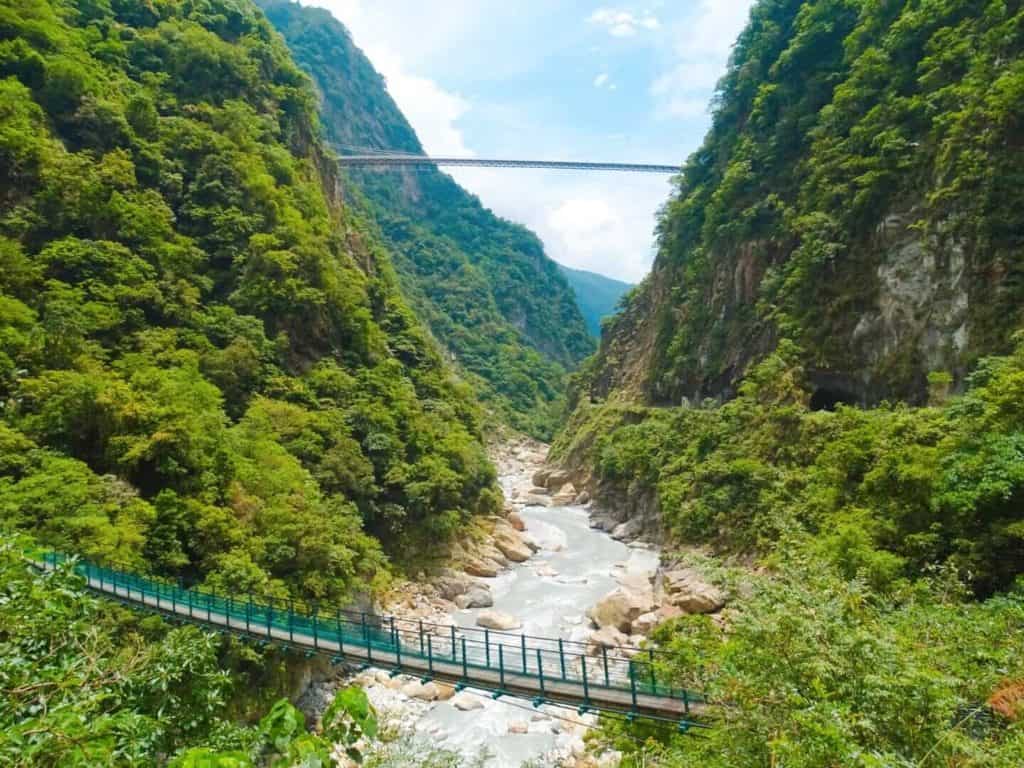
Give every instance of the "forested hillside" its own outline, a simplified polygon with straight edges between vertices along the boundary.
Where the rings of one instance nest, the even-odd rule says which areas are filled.
[[[319,142],[314,93],[256,7],[232,2],[87,4],[20,0],[4,3],[0,31],[0,262],[0,396],[2,400],[0,518],[5,526],[31,531],[45,544],[233,587],[334,598],[365,588],[390,554],[450,535],[474,512],[495,509],[494,472],[481,449],[479,414],[467,386],[457,382],[399,293],[391,264],[363,222],[341,203],[333,164]]]
[[[650,402],[679,404],[681,398],[730,397],[750,364],[770,353],[779,337],[794,340],[803,350],[809,378],[826,399],[875,404],[888,397],[924,402],[929,372],[947,371],[960,389],[969,368],[984,354],[1010,351],[1012,334],[1024,321],[1021,256],[1024,240],[1019,215],[1024,200],[1021,104],[1024,97],[1018,4],[937,0],[909,3],[890,0],[771,0],[757,4],[718,89],[712,127],[702,147],[689,160],[660,222],[660,247],[652,275],[605,339],[603,355],[621,362],[602,374],[599,389],[627,381]]]
[[[498,218],[445,174],[431,168],[414,170],[349,170],[392,251],[400,281],[411,304],[480,392],[485,402],[511,424],[540,437],[549,436],[561,414],[565,368],[572,368],[594,349],[571,289],[555,263],[547,258],[537,237],[523,227]],[[324,134],[336,146],[423,153],[418,138],[387,92],[384,80],[353,42],[346,28],[325,10],[304,7],[289,0],[257,0],[286,39],[298,64],[310,73],[319,91]]]
[[[627,765],[818,768],[824,766],[1018,766],[1024,752],[1024,297],[1021,291],[1024,74],[1024,10],[1001,0],[759,0],[714,98],[713,125],[702,148],[690,158],[661,220],[654,273],[629,297],[576,381],[575,412],[552,455],[597,498],[597,508],[664,542],[669,560],[696,569],[730,596],[717,616],[684,616],[660,627],[655,639],[681,653],[678,680],[704,691],[713,705],[699,738],[654,734],[642,750],[633,734],[609,728],[604,735],[629,754]]]
[[[612,315],[617,311],[620,300],[633,286],[627,283],[585,270],[574,269],[560,265],[561,270],[570,284],[586,323],[588,331],[595,337],[600,338],[603,319]]]

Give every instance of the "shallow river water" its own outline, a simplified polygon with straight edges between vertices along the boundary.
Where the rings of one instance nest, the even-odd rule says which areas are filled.
[[[484,580],[491,586],[495,609],[519,617],[527,634],[584,641],[590,632],[585,611],[620,583],[649,576],[657,568],[657,552],[627,546],[588,526],[588,512],[580,507],[526,507],[520,513],[527,527],[527,533],[542,548],[528,561],[493,579]],[[462,712],[447,702],[434,703],[414,724],[415,730],[430,737],[435,744],[473,756],[485,745],[490,754],[488,768],[513,768],[528,760],[540,758],[559,748],[565,750],[575,734],[562,732],[561,722],[549,716],[566,713],[558,708],[533,709],[528,702],[514,699],[495,701],[480,693],[483,709]],[[478,610],[463,610],[452,616],[460,626],[474,626]],[[511,724],[527,725],[528,733],[509,733]]]

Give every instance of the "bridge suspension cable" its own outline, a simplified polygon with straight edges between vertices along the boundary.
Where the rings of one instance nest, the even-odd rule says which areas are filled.
[[[436,166],[467,166],[501,168],[532,168],[543,169],[675,174],[680,171],[680,166],[638,163],[591,162],[452,157],[438,157],[401,152],[374,150],[362,150],[358,154],[340,155],[338,159],[341,166],[349,167],[413,167]]]

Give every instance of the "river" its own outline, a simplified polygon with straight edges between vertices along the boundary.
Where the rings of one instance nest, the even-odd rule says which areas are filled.
[[[527,634],[585,641],[591,630],[584,611],[619,584],[648,579],[658,566],[658,553],[615,541],[605,533],[590,528],[587,509],[581,507],[524,507],[520,513],[529,535],[541,548],[532,558],[485,582],[491,587],[495,609],[519,617]],[[428,738],[433,744],[473,757],[485,746],[490,755],[486,763],[489,768],[517,768],[525,761],[539,759],[545,764],[553,764],[555,757],[581,752],[583,728],[578,724],[592,722],[592,717],[580,718],[573,712],[557,707],[533,708],[529,702],[516,699],[495,700],[480,692],[481,709],[461,712],[448,701],[421,703],[403,709],[403,725]],[[474,626],[478,610],[459,610],[452,615],[459,626]]]

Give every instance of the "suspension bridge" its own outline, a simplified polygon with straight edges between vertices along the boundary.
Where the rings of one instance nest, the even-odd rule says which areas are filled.
[[[341,155],[337,159],[342,167],[421,167],[444,166],[467,166],[501,168],[526,168],[566,170],[601,171],[664,174],[678,174],[681,167],[674,165],[631,163],[585,162],[451,157],[436,157],[403,153],[372,153]]]
[[[666,660],[657,649],[603,649],[590,656],[587,645],[558,638],[548,638],[477,628],[458,627],[325,607],[299,601],[217,593],[49,552],[33,557],[31,562],[48,571],[70,566],[93,592],[133,607],[158,613],[173,621],[185,622],[311,657],[318,654],[330,658],[331,663],[380,668],[402,674],[452,683],[458,691],[468,687],[489,692],[496,699],[505,696],[527,699],[535,705],[552,704],[624,717],[628,722],[638,718],[670,722],[684,732],[693,727],[707,727],[693,719],[705,708],[701,697],[664,681],[663,665]]]

